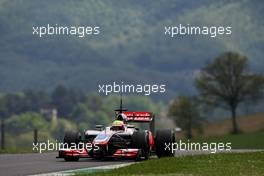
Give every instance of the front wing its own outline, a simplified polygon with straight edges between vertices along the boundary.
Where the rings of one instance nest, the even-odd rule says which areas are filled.
[[[95,154],[97,153],[92,153],[92,151],[84,150],[68,149],[66,150],[60,150],[59,152],[59,156],[57,156],[57,158],[61,158],[72,157],[86,158],[101,157],[101,156]],[[139,156],[140,150],[141,149],[117,149],[113,154],[109,155],[108,156],[107,152],[105,156],[102,157],[106,157],[123,158],[137,158]]]

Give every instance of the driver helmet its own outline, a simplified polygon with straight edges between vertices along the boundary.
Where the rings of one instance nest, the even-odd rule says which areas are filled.
[[[120,120],[115,120],[112,125],[111,128],[111,130],[115,131],[124,130],[125,129],[124,124],[124,122]]]

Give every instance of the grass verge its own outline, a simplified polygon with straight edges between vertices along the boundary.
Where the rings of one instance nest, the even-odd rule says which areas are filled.
[[[135,176],[154,175],[158,175],[193,176],[207,176],[240,175],[246,175],[255,176],[264,175],[264,152],[254,152],[250,153],[230,153],[212,154],[206,155],[186,156],[171,158],[154,159],[152,160],[140,162],[129,166],[105,172],[101,172],[89,174],[75,174],[81,176],[110,176],[131,175]]]
[[[264,149],[264,140],[261,139],[264,139],[264,131],[260,131],[258,132],[242,134],[237,134],[235,135],[231,134],[222,136],[203,138],[197,138],[190,141],[195,142],[206,142],[210,143],[215,142],[221,142],[225,143],[230,142],[232,143],[232,149]]]

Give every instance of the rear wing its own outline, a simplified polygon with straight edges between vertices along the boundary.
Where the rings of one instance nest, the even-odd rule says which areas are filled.
[[[155,117],[154,119],[155,115],[153,113],[149,112],[130,112],[126,111],[122,113],[127,116],[127,122],[132,122],[149,123],[149,128],[152,133],[155,134]]]
[[[123,112],[123,115],[124,113],[127,117],[127,122],[151,122],[154,118],[154,114],[150,112]]]

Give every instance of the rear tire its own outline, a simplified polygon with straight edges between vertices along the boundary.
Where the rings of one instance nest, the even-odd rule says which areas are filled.
[[[142,155],[146,161],[147,160],[149,159],[150,151],[149,139],[149,135],[147,131],[136,131],[138,132],[134,132],[132,136],[132,140],[133,148],[136,148],[141,150],[141,156],[140,154],[139,159]]]
[[[171,151],[171,147],[169,151],[166,147],[165,142],[167,145],[170,144],[170,147],[175,141],[175,133],[171,130],[158,130],[156,133],[155,143],[156,147],[156,153],[159,158],[162,157],[167,157],[172,156],[175,154]]]

